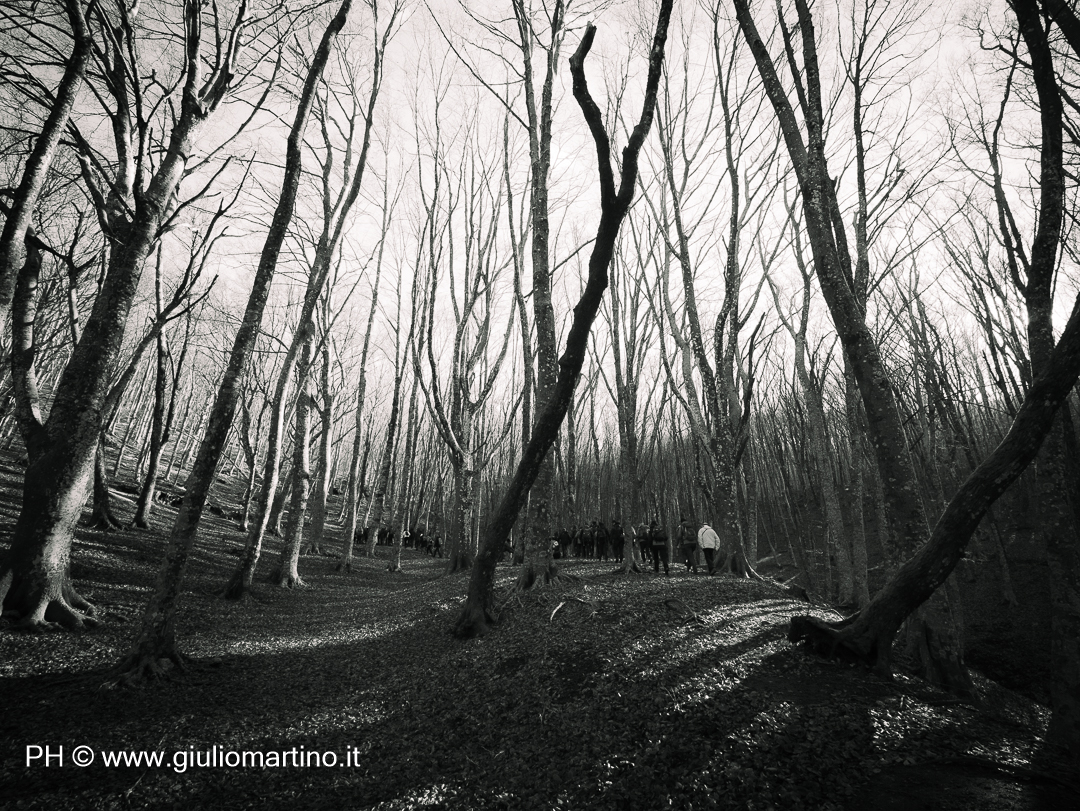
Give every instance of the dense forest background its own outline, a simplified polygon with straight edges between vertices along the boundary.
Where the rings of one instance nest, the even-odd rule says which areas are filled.
[[[1076,402],[1078,75],[1080,21],[1067,0],[938,4],[916,0],[777,3],[527,2],[232,2],[10,2],[0,9],[0,262],[4,362],[0,376],[0,445],[24,469],[21,504],[0,540],[0,598],[20,627],[84,629],[103,621],[69,574],[76,522],[107,533],[170,526],[158,580],[115,681],[152,679],[182,660],[175,612],[204,511],[235,522],[240,550],[219,586],[232,599],[249,594],[260,564],[279,586],[303,587],[306,554],[334,555],[342,573],[375,554],[381,528],[391,571],[408,565],[402,548],[439,536],[448,573],[473,570],[461,634],[486,630],[495,559],[517,567],[520,592],[558,584],[575,530],[620,521],[627,545],[611,552],[628,578],[646,567],[633,541],[653,519],[673,537],[681,520],[717,529],[726,574],[779,581],[857,623],[813,621],[804,637],[890,670],[894,659],[955,694],[972,695],[968,665],[1052,707],[1051,737],[1080,757],[1080,506]]]

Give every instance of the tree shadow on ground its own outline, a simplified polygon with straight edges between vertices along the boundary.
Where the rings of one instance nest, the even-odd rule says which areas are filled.
[[[878,769],[922,746],[942,748],[932,735],[913,726],[904,689],[851,668],[808,658],[784,643],[785,603],[769,599],[747,604],[748,586],[715,578],[710,583],[646,583],[636,592],[619,583],[542,592],[520,601],[493,636],[464,643],[449,636],[463,587],[461,579],[436,577],[439,564],[416,558],[412,575],[386,576],[385,561],[361,561],[357,575],[334,574],[330,559],[311,559],[309,569],[319,588],[298,592],[259,586],[252,602],[236,605],[202,592],[187,595],[180,625],[194,635],[186,647],[197,655],[223,657],[220,665],[197,664],[181,679],[138,690],[100,691],[86,664],[38,667],[36,676],[0,679],[5,711],[0,719],[0,795],[6,803],[54,809],[165,807],[266,808],[306,807],[495,809],[712,807],[835,807]],[[81,637],[20,637],[14,641],[27,666],[35,652],[108,644],[85,661],[114,662],[127,634],[114,629]],[[86,769],[26,767],[26,746],[92,746],[98,759]],[[266,767],[190,766],[200,753],[246,752],[288,752],[311,764]],[[103,751],[162,751],[163,766],[104,767]],[[898,725],[897,740],[881,740],[884,721]],[[195,583],[217,582],[222,572],[208,568]],[[572,596],[574,603],[553,617],[554,606]],[[677,594],[690,613],[664,602]],[[332,752],[338,765],[315,765]],[[58,674],[60,670],[82,671],[79,678]]]
[[[352,807],[413,807],[424,797],[446,808],[548,808],[565,801],[618,808],[625,798],[611,789],[627,758],[641,759],[644,768],[628,785],[645,786],[655,751],[692,730],[673,711],[676,700],[664,686],[670,679],[630,681],[631,673],[613,673],[602,649],[528,647],[495,653],[488,640],[465,645],[447,634],[452,609],[422,604],[393,623],[384,617],[351,629],[329,621],[317,629],[307,624],[270,638],[241,640],[219,666],[198,664],[183,678],[137,691],[100,691],[100,678],[55,676],[0,679],[8,711],[1,722],[4,795],[9,801],[60,808],[155,806],[164,803],[221,807],[295,807],[300,797]],[[217,746],[219,752],[333,752],[341,764],[333,767],[225,768],[178,767]],[[63,747],[68,759],[77,745],[91,746],[99,760],[86,769],[25,767],[27,745]],[[104,751],[166,752],[162,767],[104,767],[100,761]],[[740,722],[764,707],[765,696],[752,700],[743,690],[731,704]],[[757,638],[739,644],[740,651],[761,644]],[[177,751],[184,761],[169,765]]]

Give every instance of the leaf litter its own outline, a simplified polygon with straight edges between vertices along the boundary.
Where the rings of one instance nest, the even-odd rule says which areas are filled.
[[[512,593],[513,571],[505,568],[499,581],[504,615],[492,635],[465,643],[449,634],[467,586],[467,575],[441,576],[443,562],[405,550],[405,573],[387,573],[384,559],[358,559],[351,574],[336,573],[334,557],[305,557],[301,564],[309,589],[286,590],[260,583],[249,600],[233,604],[215,596],[236,560],[228,554],[240,534],[224,520],[212,519],[193,565],[177,626],[192,666],[175,677],[137,690],[100,690],[105,673],[129,644],[165,533],[79,531],[73,575],[114,619],[93,633],[25,635],[0,622],[0,805],[6,808],[111,809],[212,806],[216,808],[509,809],[828,809],[884,807],[905,791],[933,790],[953,808],[1038,808],[1040,801],[1080,808],[1070,787],[1054,779],[1040,746],[1045,710],[984,680],[982,707],[962,704],[902,675],[889,683],[859,668],[809,657],[785,641],[787,618],[807,609],[766,584],[723,577],[616,575],[609,564],[563,561],[570,582],[520,595]],[[202,752],[334,753],[335,766],[176,766],[177,753],[193,765]],[[26,765],[29,747],[92,747],[98,758],[91,767]],[[163,766],[104,766],[101,752],[163,751]],[[110,548],[108,562],[88,553],[87,546]]]

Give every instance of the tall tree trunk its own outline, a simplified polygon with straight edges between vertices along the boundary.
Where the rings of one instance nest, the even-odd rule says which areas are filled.
[[[287,143],[285,177],[241,324],[234,341],[228,361],[169,541],[164,562],[132,647],[117,668],[118,677],[128,682],[155,676],[182,662],[175,640],[175,614],[186,563],[192,549],[201,516],[223,448],[230,432],[244,374],[260,331],[263,314],[279,256],[294,210],[296,195],[302,171],[301,144],[317,86],[330,53],[331,44],[344,25],[353,0],[342,0],[342,4],[323,34],[307,74]]]
[[[91,518],[88,527],[105,531],[120,529],[123,525],[116,517],[112,510],[108,471],[106,466],[105,449],[106,445],[104,432],[100,437],[95,453],[95,461]]]
[[[1080,504],[1077,499],[1078,460],[1067,457],[1066,428],[1073,430],[1067,399],[1054,420],[1035,463],[1042,531],[1050,572],[1051,628],[1051,717],[1046,742],[1063,750],[1080,773]],[[1041,144],[1039,218],[1030,253],[1025,295],[1028,318],[1028,345],[1033,375],[1054,371],[1053,295],[1064,215],[1065,175],[1063,156],[1063,104],[1041,11],[1036,0],[1013,0],[1012,6],[1030,56],[1030,65],[1038,95],[1041,124]],[[1076,51],[1075,56],[1080,57],[1080,23],[1071,9],[1057,7],[1051,2],[1046,5]]]
[[[149,364],[142,378],[132,406],[128,413],[128,417],[124,432],[117,448],[117,453],[112,472],[112,476],[118,475],[131,435],[141,421],[148,394],[153,390],[150,383],[155,367]]]
[[[378,538],[378,530],[386,528],[384,524],[386,517],[386,501],[389,488],[394,455],[394,449],[400,417],[400,400],[403,371],[400,365],[395,372],[395,379],[388,425],[381,461],[374,489],[368,523],[368,542],[365,554],[369,557],[375,557],[375,549]]]
[[[553,398],[559,373],[558,346],[552,296],[550,245],[549,192],[554,81],[563,31],[564,2],[556,0],[550,18],[550,43],[546,50],[546,63],[540,100],[536,99],[532,58],[534,35],[524,2],[516,0],[513,4],[518,28],[518,43],[522,49],[524,86],[528,128],[531,171],[530,204],[532,231],[531,249],[533,310],[536,329],[536,409],[545,409]],[[552,582],[559,577],[549,540],[552,535],[552,507],[556,496],[554,458],[546,455],[540,458],[536,479],[528,495],[530,511],[526,530],[525,559],[518,580],[518,587],[524,589]]]
[[[850,362],[845,357],[844,364],[845,413],[850,463],[849,472],[849,489],[847,503],[849,512],[850,540],[854,605],[861,610],[870,602],[864,506],[865,482],[861,439],[864,435],[858,389]]]
[[[453,519],[448,540],[448,560],[446,572],[450,574],[468,570],[472,567],[474,556],[471,549],[470,534],[475,504],[474,497],[474,481],[476,474],[472,454],[467,454],[459,461],[453,462],[454,484]]]
[[[172,423],[175,417],[177,387],[190,342],[190,321],[189,329],[180,353],[175,362],[171,384],[171,393],[166,404],[167,372],[167,355],[165,349],[163,333],[159,332],[157,338],[157,380],[155,388],[155,400],[150,448],[145,479],[137,502],[133,525],[142,528],[148,528],[149,517],[153,507],[161,458],[165,447],[170,439]]]
[[[854,277],[834,184],[828,173],[816,39],[812,15],[806,0],[796,0],[807,93],[799,95],[808,142],[804,143],[802,130],[766,47],[750,15],[747,0],[734,0],[737,20],[752,53],[776,115],[799,182],[806,227],[819,283],[838,335],[852,366],[860,389],[870,435],[882,479],[889,484],[884,490],[889,526],[889,556],[900,561],[914,553],[927,536],[928,526],[895,395],[878,348],[849,280]],[[908,622],[908,633],[920,643],[917,649],[931,658],[920,658],[919,669],[939,685],[965,695],[973,689],[962,659],[962,646],[943,591]],[[785,47],[791,49],[794,34],[784,26]]]
[[[272,514],[279,495],[283,506],[286,497],[284,491],[279,494],[280,471],[288,400],[287,396],[296,366],[296,358],[308,344],[312,327],[308,305],[311,299],[310,283],[304,307],[299,324],[284,358],[275,387],[262,476],[262,482],[244,552],[224,590],[224,595],[229,599],[242,599],[249,592],[261,554],[264,538],[273,518]],[[304,379],[298,376],[299,388],[304,385]],[[286,476],[285,482],[290,485],[294,480]]]
[[[295,419],[291,504],[286,529],[284,542],[279,560],[270,580],[279,586],[291,588],[301,587],[305,585],[298,571],[298,564],[310,491],[310,428],[313,400],[309,392],[309,379],[314,332],[313,325],[309,323],[305,330],[307,338],[302,345],[297,374],[298,391]]]
[[[370,446],[370,424],[368,434],[369,443],[364,448],[365,457],[361,466],[362,421],[364,412],[366,389],[366,367],[377,306],[385,237],[379,244],[374,279],[371,290],[371,300],[361,353],[356,399],[353,442],[346,495],[348,514],[344,533],[342,558],[336,569],[349,573],[351,569],[355,537],[358,527],[358,510],[366,467],[366,455]],[[383,216],[382,220],[384,236],[388,225],[389,209],[384,186]]]
[[[388,567],[390,572],[401,571],[401,550],[404,544],[404,536],[410,529],[410,505],[416,466],[415,458],[417,439],[419,432],[418,393],[419,387],[419,378],[414,376],[409,402],[405,434],[405,442],[400,469],[400,475],[395,500],[396,509],[393,524],[397,529],[398,535],[395,553]]]
[[[331,457],[335,411],[335,397],[330,388],[330,345],[328,336],[323,342],[322,357],[321,389],[322,407],[318,409],[322,427],[314,488],[311,500],[311,509],[312,517],[309,537],[305,551],[312,554],[321,554],[327,514],[327,504],[333,467]]]
[[[657,27],[650,52],[648,79],[642,114],[624,149],[618,191],[610,161],[610,142],[603,126],[601,113],[589,92],[584,73],[584,61],[592,45],[596,30],[592,25],[587,26],[583,39],[570,61],[574,92],[597,147],[601,192],[601,217],[589,262],[588,282],[575,309],[553,396],[545,402],[513,479],[487,526],[481,549],[471,575],[466,604],[455,628],[457,635],[470,636],[484,633],[495,619],[493,593],[495,567],[503,552],[505,541],[555,439],[570,403],[586,355],[588,338],[608,280],[608,272],[621,224],[631,204],[636,184],[638,155],[652,122],[673,0],[662,0]]]
[[[283,521],[286,507],[289,503],[293,490],[295,479],[292,474],[291,456],[290,461],[285,467],[285,474],[278,476],[278,486],[269,507],[269,515],[265,531],[276,537],[284,537]]]

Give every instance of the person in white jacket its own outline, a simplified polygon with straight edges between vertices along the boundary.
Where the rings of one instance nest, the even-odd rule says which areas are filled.
[[[716,568],[716,554],[720,547],[720,541],[716,532],[707,524],[703,524],[698,532],[698,542],[704,553],[708,574],[712,575]]]

